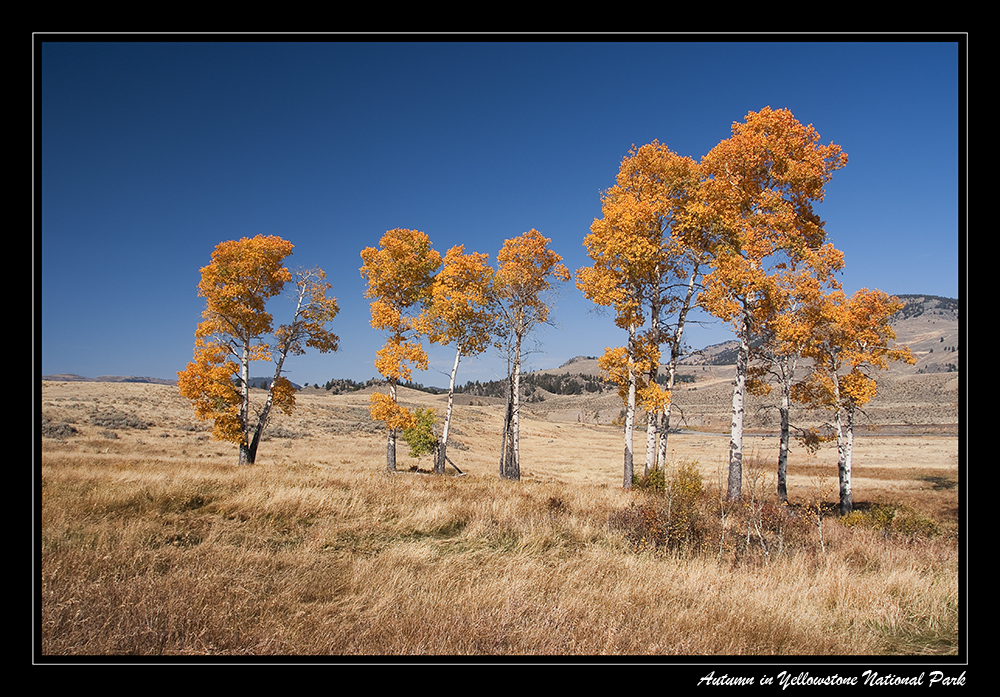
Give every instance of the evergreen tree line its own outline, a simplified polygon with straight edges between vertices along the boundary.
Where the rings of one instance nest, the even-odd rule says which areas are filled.
[[[580,374],[565,374],[555,375],[547,373],[535,374],[525,373],[521,378],[523,393],[526,397],[539,396],[536,391],[540,389],[555,395],[576,395],[602,393],[617,389],[613,383],[596,376]],[[457,385],[454,393],[485,397],[507,397],[507,379],[483,382],[477,381],[469,381],[464,385]],[[361,390],[373,386],[385,385],[385,380],[373,378],[363,382],[340,378],[335,378],[327,381],[322,387],[333,395],[339,395]],[[399,381],[400,386],[432,394],[445,394],[447,390],[407,380]],[[685,383],[695,382],[695,375],[676,375],[676,382]],[[666,384],[667,376],[661,374],[657,381],[661,384]]]
[[[555,395],[575,395],[601,393],[618,389],[613,383],[596,376],[577,374],[523,373],[520,378],[525,397],[538,397],[537,391],[542,390]],[[508,380],[482,381],[470,381],[462,386],[456,386],[456,393],[487,397],[506,397]]]
[[[387,381],[383,379],[373,378],[363,382],[340,378],[333,378],[324,383],[322,387],[334,395],[339,395],[362,390],[368,387],[385,385]],[[397,385],[404,387],[433,394],[441,394],[447,392],[444,389],[426,385],[408,380],[400,380]]]

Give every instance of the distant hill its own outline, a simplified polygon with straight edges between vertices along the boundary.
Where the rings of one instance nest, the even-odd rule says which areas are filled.
[[[896,344],[908,346],[918,362],[913,366],[897,363],[890,365],[890,372],[898,375],[950,372],[959,370],[961,350],[959,339],[959,302],[955,299],[930,295],[902,295],[896,296],[904,303],[904,307],[890,319],[890,325],[896,333]],[[735,365],[738,343],[734,340],[710,346],[684,358],[681,364],[719,366]]]
[[[893,321],[918,317],[926,313],[933,315],[949,315],[953,313],[956,320],[959,312],[959,304],[957,299],[928,295],[914,295],[902,294],[895,296],[905,303],[903,309],[894,317]]]
[[[918,361],[912,366],[894,364],[889,371],[898,374],[916,374],[954,372],[959,370],[962,347],[960,343],[960,310],[958,300],[932,295],[897,295],[905,307],[890,319],[890,323],[897,335],[896,344],[907,345]]]
[[[133,376],[101,376],[90,378],[70,373],[64,374],[42,375],[41,379],[47,381],[76,382],[135,383],[143,383],[167,385],[177,385],[177,380],[162,379],[158,378]],[[252,388],[266,388],[272,378],[254,377],[249,380]],[[303,388],[292,382],[293,387],[298,390]]]
[[[42,375],[41,379],[47,381],[76,382],[145,383],[167,385],[177,385],[177,380],[162,379],[150,377],[128,376],[100,376],[92,378],[80,376],[72,373],[65,374]]]
[[[273,378],[271,377],[250,377],[250,387],[258,389],[267,389]],[[291,383],[294,389],[301,390],[301,386],[295,383]]]
[[[953,372],[959,371],[961,353],[959,320],[960,308],[958,300],[934,295],[903,294],[896,296],[906,304],[889,322],[898,336],[895,343],[908,346],[918,360],[914,366],[892,364],[890,373],[900,375]],[[557,368],[532,371],[538,377],[534,386],[543,391],[558,394],[599,391],[600,372],[597,356],[580,355],[568,360]],[[738,342],[732,340],[711,345],[690,353],[681,360],[681,367],[731,366],[735,364]],[[135,376],[102,376],[91,378],[67,373],[42,376],[42,380],[69,382],[120,382],[177,385],[177,380]],[[324,387],[336,394],[359,389],[367,384],[340,380],[330,382]],[[575,380],[554,381],[541,378],[541,374],[580,376]],[[472,383],[463,387],[470,393],[491,392],[486,386]],[[415,389],[436,394],[445,390],[416,384],[407,384]],[[252,387],[265,387],[271,378],[256,377],[251,379]],[[303,388],[293,383],[296,389]]]
[[[900,375],[953,372],[959,370],[961,353],[959,319],[960,307],[957,299],[931,295],[902,294],[897,296],[905,306],[889,320],[897,336],[895,344],[908,346],[918,361],[915,365],[892,364],[889,373]],[[735,366],[738,341],[730,340],[692,351],[680,361],[681,367],[708,366]],[[596,357],[578,356],[565,362],[557,369],[551,369],[535,372],[592,374],[600,375]]]

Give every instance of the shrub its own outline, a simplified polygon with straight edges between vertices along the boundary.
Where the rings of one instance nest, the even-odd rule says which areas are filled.
[[[940,533],[937,523],[906,506],[883,503],[875,503],[866,509],[856,509],[841,518],[839,522],[848,527],[856,527],[861,526],[882,532],[888,535],[935,537]]]
[[[121,412],[113,409],[98,411],[92,414],[89,420],[91,425],[102,427],[106,429],[132,429],[145,430],[154,424],[143,420],[134,415]]]
[[[435,428],[437,417],[433,409],[427,409],[417,408],[414,413],[416,423],[413,427],[403,430],[403,438],[410,448],[410,456],[415,458],[433,453],[437,447],[437,438],[435,434]]]
[[[695,463],[685,463],[670,471],[657,468],[646,475],[634,478],[634,487],[656,495],[649,503],[634,505],[629,509],[613,515],[611,521],[612,527],[622,532],[631,543],[640,549],[677,549],[697,541],[700,516],[698,502],[703,490],[703,481]]]
[[[79,432],[77,429],[65,421],[59,422],[55,422],[47,418],[43,418],[42,423],[42,436],[49,438],[55,438],[59,439],[75,435]]]
[[[296,439],[304,437],[304,434],[299,432],[293,431],[282,426],[271,426],[265,432],[265,441],[273,438],[290,439]]]

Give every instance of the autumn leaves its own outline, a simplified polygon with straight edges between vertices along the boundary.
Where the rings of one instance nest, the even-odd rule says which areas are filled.
[[[324,352],[337,351],[339,339],[325,327],[340,312],[336,300],[325,295],[331,287],[320,269],[289,271],[283,261],[292,253],[293,245],[277,236],[258,236],[219,244],[214,251],[209,265],[201,269],[200,296],[205,298],[207,306],[197,329],[194,360],[178,376],[179,391],[192,402],[198,419],[214,421],[214,438],[238,444],[240,464],[254,464],[261,436],[274,407],[291,414],[295,403],[295,390],[282,371],[287,355],[301,355],[307,347]],[[274,374],[263,403],[256,405],[251,402],[249,369],[252,361],[274,361]],[[293,284],[295,307],[291,321],[273,330],[273,318],[265,308],[267,301],[281,292],[289,282]]]
[[[372,327],[386,333],[386,344],[377,353],[376,367],[389,384],[389,394],[372,394],[371,417],[385,423],[388,432],[386,470],[396,470],[396,431],[414,426],[414,415],[397,402],[396,387],[400,379],[410,379],[412,368],[427,369],[427,355],[419,341],[422,336],[442,345],[455,345],[456,357],[450,380],[448,407],[443,432],[436,455],[435,471],[444,472],[448,431],[452,412],[455,377],[461,356],[481,354],[492,344],[507,352],[512,390],[502,449],[501,476],[519,479],[518,432],[518,382],[522,340],[533,327],[548,320],[548,308],[544,296],[554,280],[568,280],[569,276],[558,254],[548,249],[549,240],[533,229],[516,238],[507,240],[498,254],[496,270],[489,265],[486,253],[466,253],[463,246],[452,247],[443,259],[433,248],[427,235],[416,230],[396,229],[387,231],[377,247],[363,249],[361,273],[368,283],[366,297],[371,299]]]
[[[840,451],[841,510],[849,513],[851,432],[855,410],[874,396],[875,385],[869,371],[884,368],[887,360],[910,360],[908,351],[889,347],[894,336],[887,320],[899,306],[883,292],[863,290],[848,301],[835,278],[843,266],[843,255],[827,241],[823,223],[814,210],[834,172],[847,164],[847,155],[835,144],[822,145],[814,127],[801,125],[788,110],[764,109],[733,125],[732,134],[696,163],[656,142],[631,151],[622,162],[615,185],[602,196],[602,218],[595,220],[585,241],[593,265],[578,274],[580,288],[595,303],[615,308],[617,325],[629,332],[627,346],[607,349],[601,365],[620,386],[626,407],[624,487],[632,486],[632,422],[637,403],[648,413],[646,469],[661,466],[669,413],[669,390],[647,394],[655,383],[661,344],[670,347],[669,375],[672,379],[686,317],[694,304],[732,326],[740,343],[732,403],[728,498],[741,497],[743,416],[747,391],[768,391],[771,378],[783,387],[779,495],[783,497],[790,425],[788,414],[792,400],[833,412]],[[795,374],[799,359],[806,359],[809,371],[804,378]],[[813,443],[814,433],[803,433]]]
[[[894,360],[912,360],[906,350],[894,347],[889,318],[899,305],[881,291],[862,290],[848,299],[835,279],[844,266],[843,255],[827,240],[824,224],[814,210],[834,172],[847,164],[847,156],[836,144],[823,145],[814,128],[800,124],[789,111],[766,108],[733,125],[732,133],[698,161],[676,153],[657,141],[631,150],[621,163],[615,182],[601,197],[601,214],[583,240],[590,264],[575,272],[576,287],[593,303],[613,309],[615,324],[627,333],[625,346],[609,347],[599,361],[605,373],[618,385],[626,409],[623,487],[632,487],[636,412],[645,413],[646,471],[664,467],[671,412],[671,396],[689,314],[698,307],[731,325],[740,343],[733,391],[728,496],[739,498],[742,484],[742,421],[746,394],[781,385],[782,444],[778,494],[782,496],[792,402],[831,411],[841,454],[841,510],[850,511],[851,433],[856,412],[876,394],[872,373]],[[395,433],[416,426],[415,416],[397,402],[397,385],[429,365],[424,340],[455,348],[447,411],[436,454],[435,471],[444,472],[456,374],[461,360],[496,346],[507,359],[509,392],[501,444],[500,475],[514,480],[520,478],[519,429],[521,355],[524,340],[535,327],[549,321],[548,290],[573,278],[544,236],[535,229],[505,241],[492,267],[487,254],[454,246],[442,257],[424,232],[400,228],[386,231],[378,245],[360,251],[372,326],[386,339],[375,355],[375,366],[388,383],[388,394],[372,394],[370,415],[387,426],[387,470],[396,470]],[[293,409],[294,391],[282,374],[283,359],[312,347],[322,352],[337,350],[337,337],[325,328],[338,310],[321,271],[294,274],[282,265],[293,246],[277,237],[261,237],[219,244],[198,288],[208,305],[196,335],[195,360],[179,376],[182,393],[191,399],[200,418],[215,419],[215,436],[240,444],[242,461],[253,462],[261,430],[272,408]],[[251,413],[248,366],[254,360],[274,360],[276,369],[266,403]],[[264,304],[290,282],[296,287],[297,305],[291,323],[274,330]]]

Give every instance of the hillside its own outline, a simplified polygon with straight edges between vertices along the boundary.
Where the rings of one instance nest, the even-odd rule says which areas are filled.
[[[960,369],[961,346],[960,341],[960,313],[959,302],[954,299],[928,295],[902,295],[896,296],[906,304],[889,322],[896,334],[896,344],[909,347],[917,360],[915,365],[893,363],[888,370],[890,375],[907,375],[955,372]],[[685,366],[721,366],[734,364],[738,343],[734,340],[709,346],[689,354],[680,362]]]
[[[956,431],[958,422],[960,347],[959,307],[957,300],[925,295],[899,295],[905,306],[891,321],[899,344],[908,346],[917,360],[916,365],[892,364],[889,370],[878,374],[879,394],[867,408],[859,426],[862,430],[872,425],[907,432]],[[729,341],[707,347],[683,359],[677,375],[691,382],[680,382],[673,391],[674,416],[672,426],[722,432],[728,429],[737,342]],[[599,394],[570,396],[547,394],[542,401],[537,396],[526,405],[534,414],[549,420],[608,424],[620,417],[622,404],[615,390],[607,390]],[[759,398],[749,397],[745,416],[747,428],[764,431],[776,429],[778,425],[776,396]],[[600,375],[597,358],[592,356],[576,356],[557,368],[537,371],[533,374],[574,375]],[[825,414],[799,411],[797,424],[814,425],[825,421]]]
[[[905,306],[890,322],[897,335],[897,343],[908,346],[918,361],[914,366],[895,365],[889,370],[894,374],[910,375],[928,373],[942,373],[958,371],[961,364],[960,360],[962,347],[960,343],[960,310],[958,301],[954,299],[920,295],[899,295]]]
[[[890,320],[899,344],[908,346],[917,360],[916,365],[892,364],[882,378],[958,372],[961,366],[960,313],[959,302],[954,299],[928,295],[898,295],[906,306]],[[615,391],[606,385],[602,388],[598,385],[601,373],[597,357],[581,355],[570,359],[558,367],[531,371],[532,379],[526,380],[526,400],[538,404],[553,396],[568,396],[590,401],[605,397],[610,404],[617,398]],[[679,392],[703,389],[721,383],[728,385],[732,378],[737,342],[727,341],[693,351],[681,360],[679,380],[690,380],[695,383],[678,385]],[[43,380],[67,382],[119,382],[176,385],[176,380],[131,376],[104,376],[89,378],[73,374],[42,375]],[[461,399],[467,403],[476,399],[494,399],[501,395],[492,385],[476,386]],[[325,388],[335,394],[360,389],[367,384],[346,380],[331,380]],[[940,389],[940,384],[953,384],[948,381],[925,380],[912,382],[910,389]],[[409,385],[432,392],[442,391],[417,385]],[[265,377],[253,379],[267,383]]]
[[[865,410],[866,415],[859,419],[859,431],[874,426],[901,432],[919,433],[956,432],[959,421],[959,378],[956,374],[935,373],[931,374],[896,375],[884,374],[879,377],[879,394]],[[718,432],[728,432],[734,370],[733,366],[702,366],[697,369],[697,382],[677,385],[672,393],[673,406],[672,428],[684,428]],[[586,423],[608,425],[621,418],[622,402],[616,391],[593,395],[551,395],[542,401],[528,401],[523,408],[535,417],[549,421]],[[765,397],[748,397],[745,414],[745,427],[750,430],[771,431],[778,429],[777,395]],[[827,414],[796,409],[793,419],[798,426],[819,425],[828,419]],[[466,404],[492,404],[499,399],[466,397],[460,401]]]
[[[92,378],[70,373],[62,373],[64,374],[42,375],[40,379],[48,381],[73,382],[97,382],[120,383],[142,383],[166,385],[171,385],[176,384],[176,380],[139,376],[100,376]]]

